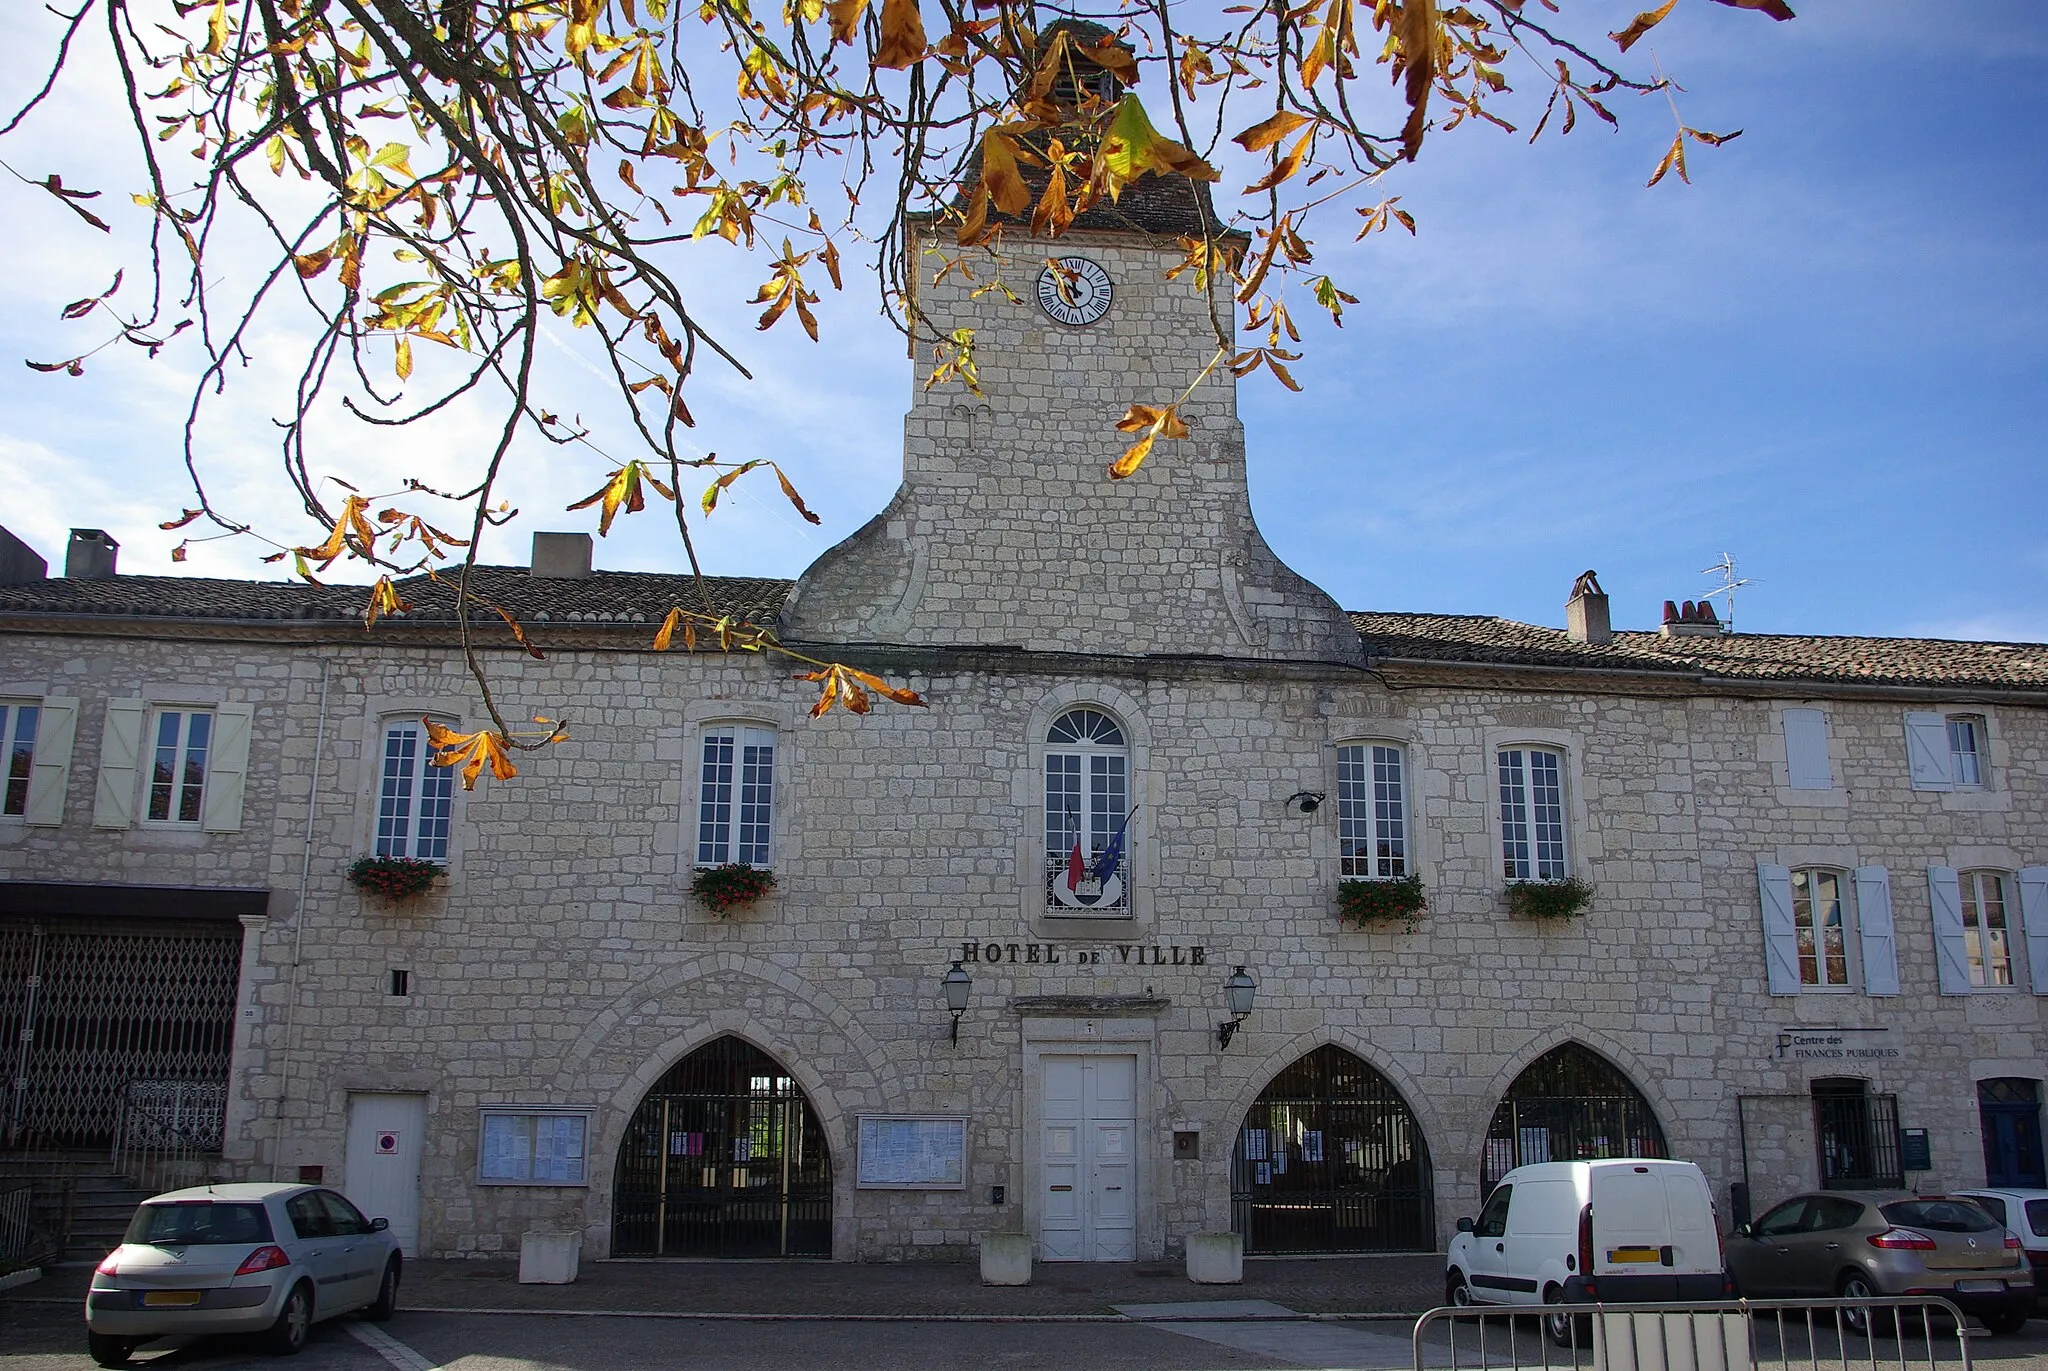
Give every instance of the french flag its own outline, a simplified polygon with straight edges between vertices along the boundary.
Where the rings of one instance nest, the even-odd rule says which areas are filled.
[[[1068,859],[1068,867],[1066,883],[1070,892],[1075,891],[1088,872],[1087,864],[1084,858],[1081,843],[1078,832]]]

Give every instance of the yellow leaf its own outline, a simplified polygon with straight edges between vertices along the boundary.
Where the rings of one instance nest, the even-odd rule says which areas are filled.
[[[671,608],[653,641],[653,649],[658,652],[666,652],[670,647],[675,630],[682,621],[683,613],[679,608]]]
[[[827,7],[833,44],[852,42],[857,35],[859,22],[868,5],[868,0],[829,0]]]
[[[567,506],[568,510],[577,510],[602,501],[599,536],[607,536],[610,525],[622,506],[629,512],[640,512],[644,507],[644,497],[641,487],[641,464],[636,461],[626,464],[611,474],[604,485],[584,499]]]
[[[413,359],[410,338],[400,335],[395,341],[395,354],[394,365],[397,376],[402,380],[409,379],[413,368]]]
[[[1640,13],[1622,30],[1608,35],[1624,53],[1651,28],[1658,24],[1672,12],[1678,0],[1667,0],[1659,9]]]
[[[372,627],[379,617],[404,611],[412,606],[400,598],[390,577],[382,576],[373,586],[365,610],[365,628]]]
[[[770,461],[783,492],[800,515],[808,522],[815,525],[821,523],[821,518],[808,509],[797,491],[778,465]]]
[[[883,0],[881,19],[881,37],[874,59],[875,66],[893,69],[905,69],[915,64],[923,57],[927,46],[926,37],[917,0]]]
[[[1309,148],[1315,137],[1316,130],[1312,129],[1301,137],[1286,155],[1278,159],[1268,174],[1259,181],[1245,188],[1244,194],[1257,194],[1276,187],[1297,174]]]
[[[431,763],[442,768],[461,765],[464,790],[473,790],[484,766],[488,763],[495,779],[506,780],[518,774],[510,759],[508,741],[495,731],[484,730],[471,734],[457,734],[429,719],[422,719],[428,731],[430,745],[436,750]]]
[[[1157,133],[1136,95],[1127,93],[1118,103],[1102,144],[1098,164],[1106,176],[1108,193],[1114,201],[1125,184],[1148,172],[1176,173],[1211,182],[1219,179],[1218,173],[1186,147]]]
[[[1689,177],[1686,171],[1684,153],[1685,131],[1681,129],[1646,185],[1652,187],[1659,183],[1670,170],[1676,170],[1681,180],[1689,183]]]
[[[1281,111],[1242,132],[1232,139],[1251,152],[1257,152],[1274,145],[1303,125],[1314,121],[1311,116],[1291,111]]]
[[[207,26],[208,38],[203,51],[210,55],[217,55],[224,51],[229,29],[229,22],[226,0],[218,0],[209,16]]]
[[[1006,215],[1021,215],[1031,204],[1030,192],[1018,169],[1015,143],[1012,136],[992,128],[982,139],[982,184],[989,192],[999,210]]]

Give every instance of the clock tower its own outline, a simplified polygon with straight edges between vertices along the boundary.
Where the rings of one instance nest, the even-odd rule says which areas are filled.
[[[1113,482],[1106,470],[1133,440],[1114,426],[1132,403],[1166,405],[1189,387],[1217,353],[1214,319],[1233,320],[1227,285],[1197,290],[1191,272],[1165,277],[1185,257],[1180,238],[1221,233],[1204,184],[1176,175],[1149,174],[1085,212],[1058,238],[1040,238],[1014,223],[988,248],[959,248],[949,228],[931,223],[914,233],[909,270],[928,338],[971,328],[980,394],[954,378],[927,385],[937,364],[926,344],[917,348],[901,485],[886,509],[805,571],[779,619],[786,639],[821,643],[1023,648],[1031,651],[1358,662],[1357,631],[1330,597],[1283,564],[1266,544],[1251,517],[1234,377],[1217,365],[1181,407],[1190,437],[1160,441],[1135,475]]]

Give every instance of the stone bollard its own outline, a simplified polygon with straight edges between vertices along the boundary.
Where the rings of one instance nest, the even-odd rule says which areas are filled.
[[[572,1284],[578,1278],[582,1237],[580,1232],[550,1232],[533,1229],[522,1236],[518,1282],[522,1284]]]
[[[982,1236],[980,1247],[981,1279],[984,1285],[1017,1286],[1029,1285],[1031,1279],[1034,1243],[1029,1235],[1021,1233],[993,1233]]]
[[[1191,1282],[1202,1284],[1241,1284],[1243,1277],[1243,1244],[1241,1236],[1235,1233],[1206,1233],[1189,1235],[1186,1241],[1187,1276]]]

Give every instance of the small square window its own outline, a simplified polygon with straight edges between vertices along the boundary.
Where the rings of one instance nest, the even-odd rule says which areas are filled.
[[[484,1185],[580,1186],[588,1184],[586,1146],[590,1110],[502,1109],[484,1109],[481,1116],[478,1181]]]

